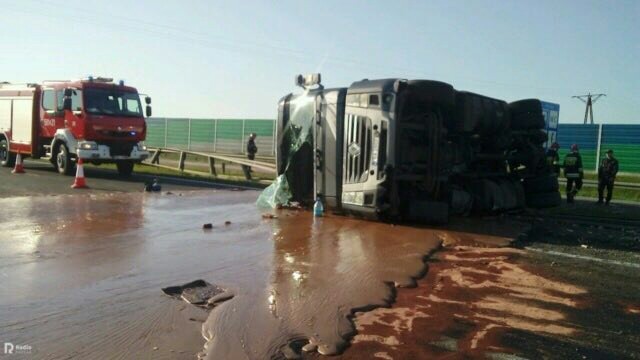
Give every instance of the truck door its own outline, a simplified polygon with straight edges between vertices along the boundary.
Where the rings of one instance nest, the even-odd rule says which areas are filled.
[[[51,138],[55,135],[56,127],[56,118],[57,106],[55,90],[53,89],[45,88],[42,92],[42,96],[40,116],[40,120],[41,136],[47,138]]]
[[[322,91],[316,96],[316,114],[314,128],[315,157],[314,162],[315,174],[314,189],[316,194],[321,194],[326,205],[333,208],[340,207],[340,200],[342,177],[342,158],[344,118],[344,105],[346,93],[346,89]]]

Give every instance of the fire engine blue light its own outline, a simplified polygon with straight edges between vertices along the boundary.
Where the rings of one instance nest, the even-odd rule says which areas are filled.
[[[137,132],[133,131],[129,133],[133,136],[137,135],[136,134],[136,133]]]

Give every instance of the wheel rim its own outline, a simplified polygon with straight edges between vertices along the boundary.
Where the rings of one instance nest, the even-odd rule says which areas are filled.
[[[65,147],[61,147],[59,152],[58,152],[56,160],[58,168],[60,169],[64,169],[65,167],[64,159],[66,156],[66,150],[63,148]]]

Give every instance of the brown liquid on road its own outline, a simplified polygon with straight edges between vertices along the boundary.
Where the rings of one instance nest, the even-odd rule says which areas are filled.
[[[258,192],[216,190],[177,194],[112,194],[0,199],[0,207],[10,216],[3,218],[0,242],[0,340],[30,345],[35,358],[115,358],[130,359],[193,358],[197,355],[210,359],[263,359],[293,354],[291,346],[330,355],[342,352],[357,331],[352,320],[354,312],[389,306],[394,299],[397,286],[415,286],[415,279],[425,274],[425,258],[440,245],[462,237],[473,239],[481,236],[468,233],[377,223],[341,217],[313,218],[309,211],[279,211],[276,218],[263,219],[254,204]],[[186,283],[199,278],[228,290],[236,296],[207,311],[163,294],[162,288]],[[488,298],[477,304],[488,311],[502,302],[502,298]],[[466,275],[453,272],[447,275],[454,281],[464,282]],[[206,222],[214,225],[212,230],[201,229]],[[421,317],[420,312],[412,311],[407,317]],[[519,311],[516,304],[509,303],[513,311]]]

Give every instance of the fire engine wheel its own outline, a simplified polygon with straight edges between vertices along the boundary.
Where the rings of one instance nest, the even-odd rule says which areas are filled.
[[[5,167],[13,167],[15,164],[16,159],[16,155],[9,152],[9,150],[8,143],[6,139],[2,139],[1,141],[0,139],[0,165],[4,166]]]
[[[122,176],[126,177],[131,175],[133,171],[134,165],[135,164],[131,161],[120,161],[116,163],[116,165],[117,169],[120,176]]]
[[[75,165],[72,160],[67,147],[65,144],[61,144],[56,155],[56,165],[55,163],[57,169],[60,174],[69,175],[74,175]]]

